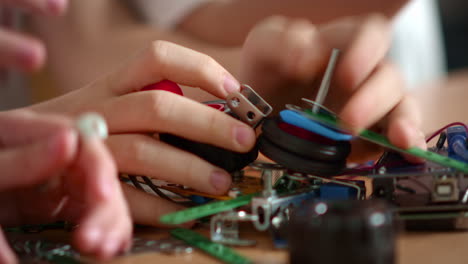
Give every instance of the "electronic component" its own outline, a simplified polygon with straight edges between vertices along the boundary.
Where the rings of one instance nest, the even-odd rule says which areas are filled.
[[[442,178],[437,178],[433,180],[432,195],[432,201],[435,202],[458,202],[459,200],[460,193],[458,185],[458,181],[456,178],[452,177],[440,177]]]
[[[330,183],[326,183],[320,186],[320,193],[319,198],[322,200],[342,200],[355,199],[357,195],[357,193],[356,189],[351,187],[331,182]]]
[[[443,156],[433,152],[427,151],[421,149],[416,147],[412,147],[406,150],[399,148],[392,144],[390,142],[387,138],[381,135],[369,130],[364,130],[360,133],[359,137],[363,139],[387,148],[392,150],[422,158],[444,166],[450,167],[466,173],[468,173],[468,163],[461,162],[448,157]],[[307,117],[309,117],[313,120],[336,129],[343,129],[342,121],[336,120],[326,115],[313,113],[310,109],[303,109],[299,107],[295,106],[294,107],[297,111]]]
[[[447,128],[448,155],[451,158],[465,162],[468,162],[467,138],[467,132],[464,126],[456,126]]]

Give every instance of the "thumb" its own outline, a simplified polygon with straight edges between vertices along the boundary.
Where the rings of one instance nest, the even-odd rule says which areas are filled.
[[[16,257],[15,256],[11,249],[9,247],[8,243],[5,238],[5,237],[1,231],[1,227],[0,229],[0,263],[5,263],[10,264],[17,263]]]
[[[0,168],[2,168],[2,173],[0,177],[0,191],[39,183],[50,177],[55,176],[64,170],[75,154],[77,146],[77,134],[71,130],[63,130],[45,139],[28,144],[22,145],[4,150],[0,152]]]

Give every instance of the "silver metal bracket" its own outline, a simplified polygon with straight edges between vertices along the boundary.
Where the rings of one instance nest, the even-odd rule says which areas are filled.
[[[210,232],[212,241],[228,245],[237,246],[251,246],[257,243],[253,240],[247,240],[239,238],[239,222],[244,221],[254,222],[256,220],[255,216],[248,214],[244,211],[230,211],[218,214],[212,217],[210,223]]]
[[[268,116],[272,112],[273,108],[260,96],[250,87],[244,84],[241,87],[239,92],[235,92],[228,95],[226,101],[228,106],[235,115],[242,121],[248,124],[254,128],[258,126],[264,118]]]

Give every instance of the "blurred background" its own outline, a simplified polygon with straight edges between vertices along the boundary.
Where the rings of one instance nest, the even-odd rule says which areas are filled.
[[[443,33],[446,52],[447,65],[450,71],[468,67],[468,0],[438,0],[439,7],[441,15]]]
[[[438,12],[440,16],[440,27],[443,37],[443,47],[440,48],[445,50],[445,56],[443,59],[446,64],[448,72],[459,70],[464,68],[468,68],[468,0],[435,0],[438,8],[434,8],[434,12]],[[4,110],[27,105],[50,98],[57,94],[56,88],[44,72],[36,74],[29,78],[25,78],[21,74],[10,71],[4,71],[0,70],[0,110]],[[27,29],[27,25],[21,25],[25,23],[21,15],[5,14],[0,5],[0,25],[5,26],[21,27]],[[410,46],[416,46],[416,52],[422,43],[411,42],[413,33],[409,33],[400,38],[397,45]],[[410,15],[405,19],[405,23],[402,23],[403,28],[409,24],[414,27],[425,23]],[[429,53],[433,50],[434,61],[437,61],[437,48],[441,45],[433,47],[433,43],[427,43],[425,47],[429,49]],[[402,66],[411,64],[410,61],[403,61]],[[411,61],[411,54],[404,54]],[[415,2],[420,1],[434,1],[432,0],[415,0]],[[29,89],[32,85],[35,89]],[[134,0],[129,0],[125,2],[130,2]]]

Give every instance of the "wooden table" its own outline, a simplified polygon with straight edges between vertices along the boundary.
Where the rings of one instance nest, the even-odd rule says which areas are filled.
[[[468,232],[458,231],[453,232],[405,233],[400,235],[397,244],[397,259],[399,264],[446,264],[463,264],[468,263]],[[180,263],[201,264],[220,263],[220,262],[196,249],[193,253],[174,255],[169,255],[161,253],[146,253],[120,257],[105,263],[108,264],[143,264],[168,263],[175,264]],[[244,238],[254,239],[259,242],[255,247],[235,248],[238,252],[254,261],[254,263],[266,263],[279,264],[288,263],[288,255],[286,250],[277,250],[273,248],[272,243],[267,233],[261,233],[253,230],[242,234]],[[144,228],[136,231],[136,236],[144,238],[158,239],[170,237],[167,230]],[[63,231],[49,231],[43,233],[30,235],[30,239],[48,238],[54,240],[58,239],[61,240],[68,235]],[[205,228],[195,230],[207,235],[209,231]]]
[[[397,243],[397,255],[398,263],[403,264],[415,264],[419,263],[430,264],[449,264],[468,263],[468,232],[438,232],[436,233],[405,233],[400,236]],[[273,249],[271,240],[266,233],[254,232],[246,234],[246,237],[258,240],[258,245],[250,248],[237,248],[238,252],[254,261],[254,263],[278,263],[276,264],[288,263],[288,256],[286,250],[277,250]],[[118,258],[108,263],[117,264],[150,263],[169,263],[173,264],[182,263],[221,263],[197,250],[194,253],[174,256],[157,253],[151,254],[142,254]],[[154,237],[167,236],[166,232],[147,230],[139,235],[148,238]],[[203,232],[207,230],[200,230]]]

